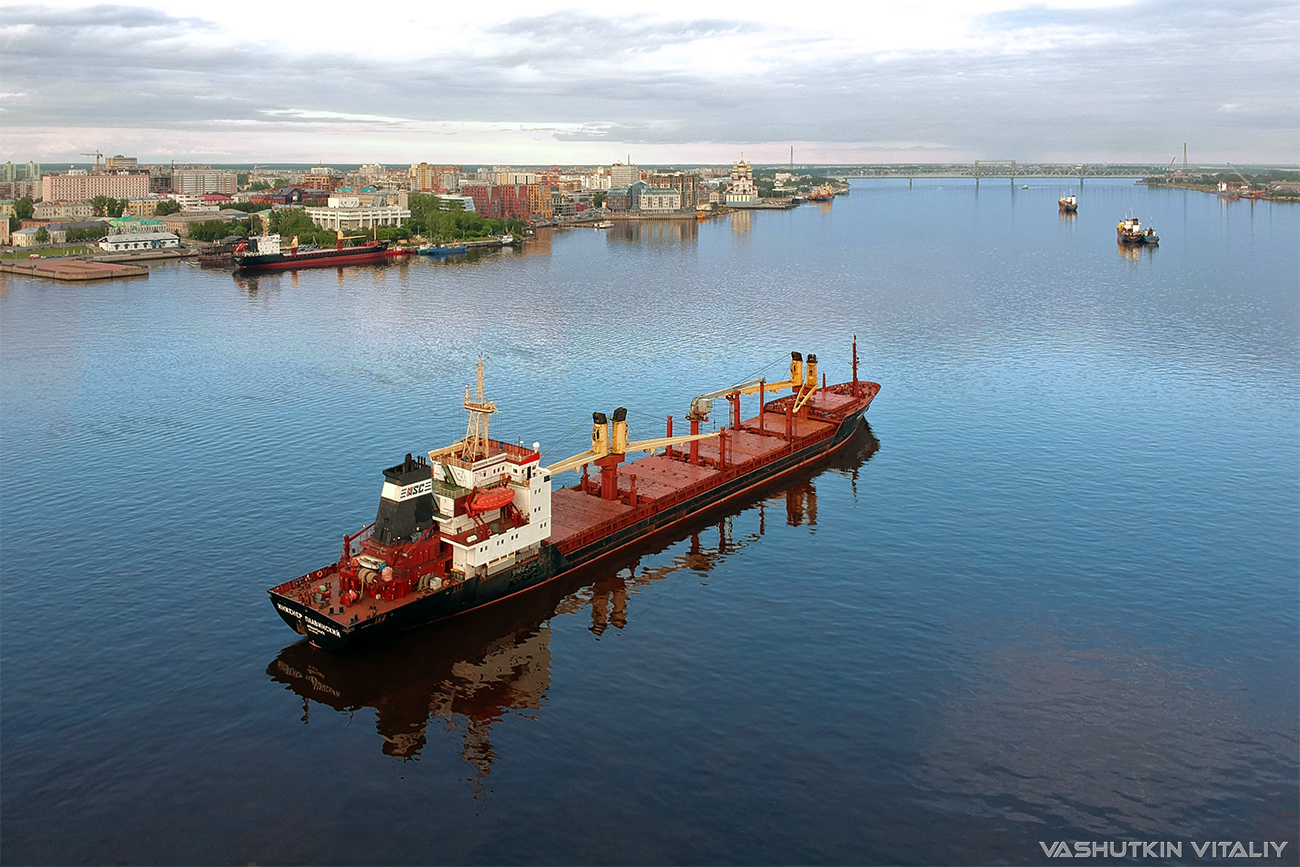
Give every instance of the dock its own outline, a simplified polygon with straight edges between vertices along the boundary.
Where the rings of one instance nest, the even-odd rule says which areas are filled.
[[[130,277],[148,277],[149,271],[148,267],[92,260],[65,258],[44,258],[1,262],[0,273],[5,273],[70,282],[119,279]]]

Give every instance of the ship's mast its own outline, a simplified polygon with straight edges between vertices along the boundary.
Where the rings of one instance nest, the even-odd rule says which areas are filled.
[[[461,455],[462,460],[474,461],[488,456],[489,444],[489,427],[491,414],[496,411],[495,401],[484,401],[484,382],[483,359],[480,355],[477,368],[477,386],[475,399],[471,401],[467,386],[464,406],[470,415]]]

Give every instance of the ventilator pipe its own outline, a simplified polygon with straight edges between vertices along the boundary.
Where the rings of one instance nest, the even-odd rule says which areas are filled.
[[[593,425],[591,437],[592,445],[591,451],[595,457],[609,454],[608,418],[603,412],[593,412]]]
[[[627,409],[619,406],[613,413],[612,431],[610,445],[611,453],[617,455],[626,454],[628,440],[628,429],[626,419]]]

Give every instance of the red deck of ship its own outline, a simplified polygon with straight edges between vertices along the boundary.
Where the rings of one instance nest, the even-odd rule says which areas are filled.
[[[685,462],[682,457],[689,453],[689,445],[674,447],[674,457],[654,453],[618,467],[619,499],[603,499],[596,494],[582,491],[581,482],[552,492],[552,544],[567,552],[593,538],[617,528],[620,518],[632,519],[631,514],[667,508],[711,487],[720,473],[743,473],[757,464],[767,463],[781,452],[833,434],[840,417],[862,401],[858,397],[819,391],[809,403],[810,415],[828,414],[833,421],[793,418],[793,444],[786,440],[786,417],[783,412],[763,412],[763,433],[759,432],[759,416],[744,421],[739,429],[727,428],[725,470],[718,470],[719,438],[712,438],[698,442],[699,465]],[[598,491],[599,474],[592,472],[588,486]],[[638,506],[630,505],[633,475]]]

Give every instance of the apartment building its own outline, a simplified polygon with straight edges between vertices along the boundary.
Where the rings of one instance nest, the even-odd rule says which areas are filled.
[[[126,198],[146,196],[149,192],[149,175],[141,173],[102,174],[91,174],[45,175],[41,180],[41,198],[45,201],[64,201],[75,202],[88,201],[100,195],[113,198]]]
[[[89,202],[55,202],[44,201],[33,204],[32,219],[47,221],[58,220],[89,220],[94,216],[93,207]]]
[[[220,194],[233,197],[237,191],[238,177],[236,172],[228,170],[216,170],[210,169],[175,169],[171,176],[171,189],[174,193],[189,195]]]
[[[675,172],[663,174],[651,174],[647,181],[652,187],[676,189],[680,193],[681,203],[679,207],[684,208],[694,208],[698,201],[698,192],[700,188],[700,179],[694,174],[682,172]]]
[[[629,164],[614,163],[609,170],[610,189],[630,187],[634,183],[640,180],[640,173],[637,166]]]

